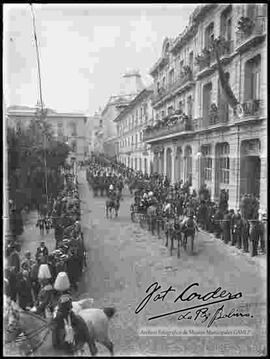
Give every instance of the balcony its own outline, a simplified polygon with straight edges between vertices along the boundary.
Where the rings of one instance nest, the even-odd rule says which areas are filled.
[[[174,81],[166,86],[165,88],[163,87],[160,88],[158,93],[155,94],[152,100],[152,105],[154,105],[163,99],[167,96],[172,94],[177,90],[181,88],[187,84],[193,81],[193,75],[191,70],[188,70],[187,72],[176,77]]]
[[[209,68],[216,63],[216,59],[215,52],[211,49],[205,49],[207,48],[203,49],[201,54],[199,54],[196,58],[196,62],[198,67],[198,71],[200,72],[204,70]],[[225,40],[225,39],[221,42],[220,47],[219,55],[221,60],[226,57],[230,56],[233,52],[234,48],[232,40]]]
[[[191,118],[190,118],[186,116],[185,118],[173,114],[169,116],[168,116],[154,126],[148,126],[144,132],[143,137],[143,142],[148,141],[152,139],[158,138],[162,136],[172,135],[181,132],[189,132],[193,131],[193,127],[192,125]]]
[[[236,33],[236,47],[237,51],[243,51],[257,44],[263,40],[266,34],[267,28],[266,17],[258,17],[254,19],[246,18],[243,17],[239,19],[238,25],[238,29]]]
[[[209,112],[209,114],[205,117],[194,119],[194,129],[195,131],[211,129],[218,127],[222,127],[226,126],[229,122],[229,111],[221,108],[213,107]]]
[[[242,104],[244,116],[246,117],[253,116],[260,116],[262,108],[260,100],[256,100],[252,99],[247,101]]]

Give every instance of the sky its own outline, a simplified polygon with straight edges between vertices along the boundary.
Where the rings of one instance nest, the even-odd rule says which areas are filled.
[[[117,95],[120,91],[120,80],[125,71],[129,69],[136,69],[140,71],[144,83],[147,87],[152,83],[152,79],[148,72],[161,55],[163,41],[166,37],[175,38],[188,24],[189,16],[197,4],[59,4],[33,4],[36,21],[37,35],[39,45],[43,101],[46,107],[63,112],[80,112],[90,115],[100,108],[104,107],[111,95]],[[29,4],[4,4],[3,57],[4,101],[7,106],[14,105],[36,106],[38,97],[38,83],[37,60],[33,32],[33,21]]]

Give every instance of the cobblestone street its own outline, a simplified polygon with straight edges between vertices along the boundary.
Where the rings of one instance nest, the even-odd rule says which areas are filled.
[[[95,306],[100,307],[107,305],[115,305],[118,314],[110,322],[110,336],[115,345],[116,355],[154,355],[158,353],[165,355],[189,355],[193,354],[208,355],[222,355],[222,351],[233,354],[252,356],[263,354],[265,339],[265,319],[261,314],[265,309],[266,302],[265,279],[266,272],[260,262],[254,260],[208,235],[200,232],[195,241],[195,255],[191,255],[181,250],[181,258],[177,259],[176,252],[172,257],[164,244],[164,240],[151,235],[137,224],[131,223],[129,209],[132,197],[125,195],[121,205],[119,219],[106,219],[104,215],[104,205],[105,199],[99,197],[93,198],[86,182],[84,172],[80,172],[79,180],[82,203],[82,222],[88,253],[88,268],[80,287],[80,294],[84,297],[88,295],[94,298]],[[163,291],[171,285],[178,293],[192,283],[198,282],[200,287],[195,287],[198,293],[205,293],[220,287],[234,293],[241,291],[244,296],[235,303],[225,303],[226,314],[231,307],[237,307],[245,302],[251,304],[249,311],[254,318],[240,318],[219,320],[217,325],[224,327],[231,326],[243,327],[247,326],[255,330],[252,337],[229,337],[176,337],[144,337],[138,335],[138,330],[143,327],[157,325],[161,327],[193,327],[197,325],[203,327],[207,325],[188,320],[177,321],[178,316],[174,315],[149,322],[147,319],[152,315],[179,309],[180,305],[173,303],[174,296],[169,296],[162,302],[150,303],[136,316],[135,309],[146,295],[145,291],[155,280],[162,286]],[[99,346],[99,353],[106,355],[106,350]]]
[[[242,355],[251,356],[264,354],[266,340],[264,315],[266,303],[266,256],[251,257],[235,248],[227,245],[212,235],[200,231],[195,238],[195,252],[193,256],[181,248],[181,255],[178,260],[175,249],[172,257],[166,247],[164,238],[159,239],[140,227],[138,223],[131,223],[129,208],[132,199],[125,190],[124,199],[121,203],[119,218],[106,219],[104,208],[105,198],[93,197],[85,178],[85,171],[80,171],[79,176],[79,187],[81,199],[82,224],[87,252],[87,268],[74,299],[90,297],[94,298],[94,307],[116,306],[117,312],[110,322],[110,336],[115,346],[115,355],[179,355],[221,355],[228,352],[232,355]],[[236,303],[225,303],[224,309],[227,314],[231,308],[245,308],[243,312],[250,312],[254,318],[236,318],[220,320],[210,328],[214,329],[217,325],[223,327],[248,327],[254,330],[252,337],[196,336],[139,336],[139,330],[144,327],[153,326],[172,328],[196,327],[205,328],[207,324],[191,320],[177,320],[178,316],[173,315],[148,322],[148,318],[154,315],[176,310],[181,306],[172,302],[177,295],[167,296],[164,301],[150,302],[139,314],[135,315],[135,310],[146,294],[146,289],[156,280],[165,291],[170,285],[179,293],[189,285],[195,282],[199,283],[199,287],[193,287],[197,292],[203,294],[221,287],[233,293],[240,291],[244,294]],[[33,254],[43,238],[50,252],[54,249],[55,243],[53,231],[48,235],[41,236],[35,225],[37,220],[37,213],[33,212],[26,217],[24,234],[21,236],[22,254],[29,248]],[[99,355],[108,355],[106,349],[98,344]],[[202,304],[195,300],[192,305]],[[247,308],[242,304],[248,304]]]

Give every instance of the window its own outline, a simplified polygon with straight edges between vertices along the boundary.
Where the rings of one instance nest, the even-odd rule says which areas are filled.
[[[244,92],[245,101],[250,100],[256,100],[260,99],[260,83],[261,61],[261,57],[262,56],[258,55],[257,56],[246,62],[245,69],[245,78],[244,83],[245,89],[244,87],[245,94]]]
[[[230,163],[229,152],[230,154],[229,148],[229,144],[227,143],[223,143],[221,144],[217,144],[217,169],[219,181],[220,183],[229,184]]]
[[[57,135],[59,136],[63,136],[63,123],[62,122],[58,122],[57,125]]]
[[[201,147],[202,157],[202,175],[203,179],[207,181],[211,181],[212,179],[212,164],[211,149],[211,145],[205,145]]]
[[[136,134],[135,139],[135,148],[137,148],[138,142],[138,134]]]
[[[214,40],[214,24],[213,22],[211,23],[206,27],[205,32],[205,40],[204,44],[206,49],[209,49],[213,40]]]
[[[171,86],[174,82],[174,69],[171,69],[169,73],[169,82]]]
[[[169,106],[171,107],[168,107],[168,115],[171,115],[172,114],[174,110],[173,106]]]
[[[76,123],[72,122],[70,124],[71,132],[71,136],[77,136],[77,128]]]
[[[183,100],[180,100],[179,103],[179,109],[180,113],[183,113],[184,111],[184,104]]]
[[[221,37],[222,37],[226,40],[231,42],[232,34],[232,17],[231,6],[228,7],[228,8],[223,11],[221,15],[220,28]],[[231,48],[230,47],[229,52],[231,51]],[[231,46],[231,44],[229,45]]]
[[[140,119],[141,121],[139,122],[142,122],[143,114],[143,107],[141,107],[140,110]]]
[[[189,66],[192,72],[193,70],[193,52],[192,50],[189,54]]]
[[[182,59],[180,62],[179,73],[180,73],[180,77],[184,76],[183,75],[183,70],[184,62]]]
[[[161,112],[161,118],[163,119],[165,116],[165,111],[163,109]]]
[[[203,116],[204,124],[207,125],[208,125],[209,119],[209,115],[211,103],[212,93],[212,83],[209,83],[203,86]]]
[[[187,115],[191,118],[192,118],[193,112],[193,103],[192,96],[189,96],[187,100],[187,108],[188,106],[187,111]]]
[[[219,78],[218,81],[218,120],[221,122],[227,122],[229,119],[229,107],[228,103],[224,97],[221,93],[221,86]],[[225,77],[229,84],[229,79],[230,75],[227,71],[225,74]]]
[[[165,75],[162,80],[162,86],[164,90],[166,86],[166,82]]]
[[[136,110],[136,119],[135,126],[139,125],[138,124],[138,110]]]
[[[77,151],[77,146],[76,141],[72,141],[71,146],[72,151],[75,152]]]
[[[185,149],[184,166],[185,164],[185,181],[189,181],[190,185],[192,185],[192,150],[190,146],[187,146]]]
[[[157,82],[157,93],[159,93],[160,89],[160,84],[161,83]]]

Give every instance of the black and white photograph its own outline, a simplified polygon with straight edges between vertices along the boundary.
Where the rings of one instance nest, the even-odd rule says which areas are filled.
[[[268,356],[267,337],[268,172],[267,99],[267,37],[268,3],[29,3],[3,3],[3,88],[2,92],[3,130],[3,209],[2,213],[3,303],[3,357],[18,357],[137,356],[142,357],[264,357]]]

